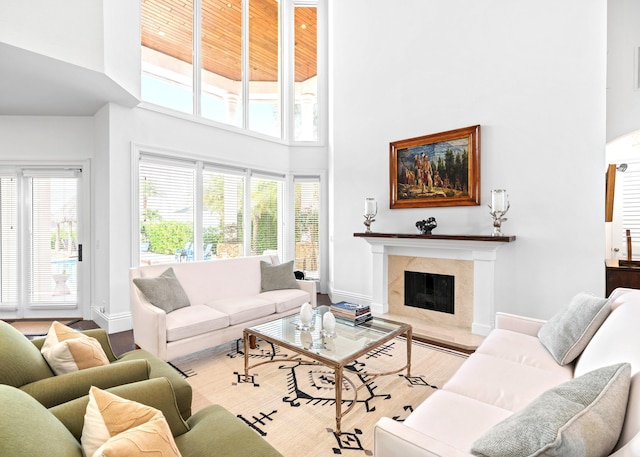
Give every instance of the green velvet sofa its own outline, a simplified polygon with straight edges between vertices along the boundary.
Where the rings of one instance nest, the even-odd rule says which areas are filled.
[[[98,339],[111,364],[87,369],[56,376],[47,363],[40,351],[45,338],[30,340],[9,324],[0,320],[0,383],[18,388],[32,396],[48,408],[86,395],[92,385],[104,389],[134,382],[161,377],[167,378],[173,387],[180,412],[183,418],[189,418],[191,414],[192,388],[174,368],[151,353],[141,349],[136,349],[116,357],[112,349],[107,333],[102,329],[85,330],[81,333]]]
[[[197,412],[185,421],[177,408],[175,396],[171,383],[164,378],[156,378],[107,389],[110,393],[160,409],[166,418],[179,451],[183,457],[223,456],[228,457],[282,457],[277,451],[243,422],[225,409],[218,405],[210,405]],[[86,408],[89,398],[85,396],[48,409],[21,390],[10,386],[0,385],[0,403],[4,412],[0,416],[0,455],[4,457],[22,457],[45,456],[52,457],[83,457],[80,441]]]

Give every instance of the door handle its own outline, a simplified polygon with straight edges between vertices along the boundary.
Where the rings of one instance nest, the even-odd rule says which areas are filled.
[[[82,244],[78,244],[78,261],[81,262],[82,262]]]

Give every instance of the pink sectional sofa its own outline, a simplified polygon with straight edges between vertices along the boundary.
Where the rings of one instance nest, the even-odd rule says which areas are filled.
[[[496,319],[496,327],[446,384],[430,396],[412,412],[403,423],[384,417],[376,424],[374,451],[377,457],[403,457],[493,455],[533,455],[512,452],[478,453],[477,443],[507,423],[512,424],[528,414],[541,395],[575,384],[577,379],[604,367],[625,363],[627,390],[617,394],[611,401],[624,402],[618,405],[621,433],[613,438],[613,449],[599,454],[592,451],[593,443],[599,443],[616,423],[615,415],[603,414],[599,422],[588,423],[585,436],[571,435],[563,445],[582,440],[583,449],[575,454],[565,450],[559,454],[543,453],[534,455],[608,455],[619,457],[640,456],[640,367],[640,290],[616,288],[603,308],[610,307],[611,311],[592,337],[587,336],[586,346],[575,361],[561,366],[538,338],[538,333],[545,321],[499,313]],[[559,408],[537,409],[544,415],[535,422],[547,425]],[[516,432],[511,438],[516,444],[529,438],[525,432]],[[581,412],[566,428],[586,420],[587,413]],[[602,393],[593,403],[602,402]]]
[[[134,267],[130,269],[130,289],[134,339],[137,345],[166,361],[224,343],[241,337],[244,328],[298,312],[303,303],[310,303],[315,308],[317,301],[315,281],[295,280],[300,288],[291,288],[261,292],[261,260],[277,266],[278,262],[277,256],[251,256],[246,257]],[[163,309],[153,305],[134,283],[134,278],[155,278],[164,273],[171,266],[191,305],[166,313]]]

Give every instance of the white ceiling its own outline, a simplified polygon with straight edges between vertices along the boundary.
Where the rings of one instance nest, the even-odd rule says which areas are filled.
[[[125,106],[136,106],[139,100],[103,73],[84,68],[2,43],[0,43],[0,115],[49,115],[78,116],[93,115],[108,102],[115,102]]]

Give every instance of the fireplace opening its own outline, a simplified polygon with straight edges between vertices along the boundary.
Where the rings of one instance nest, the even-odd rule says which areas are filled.
[[[419,272],[405,271],[404,285],[405,293],[405,305],[430,310],[452,314],[454,314],[454,276]]]

